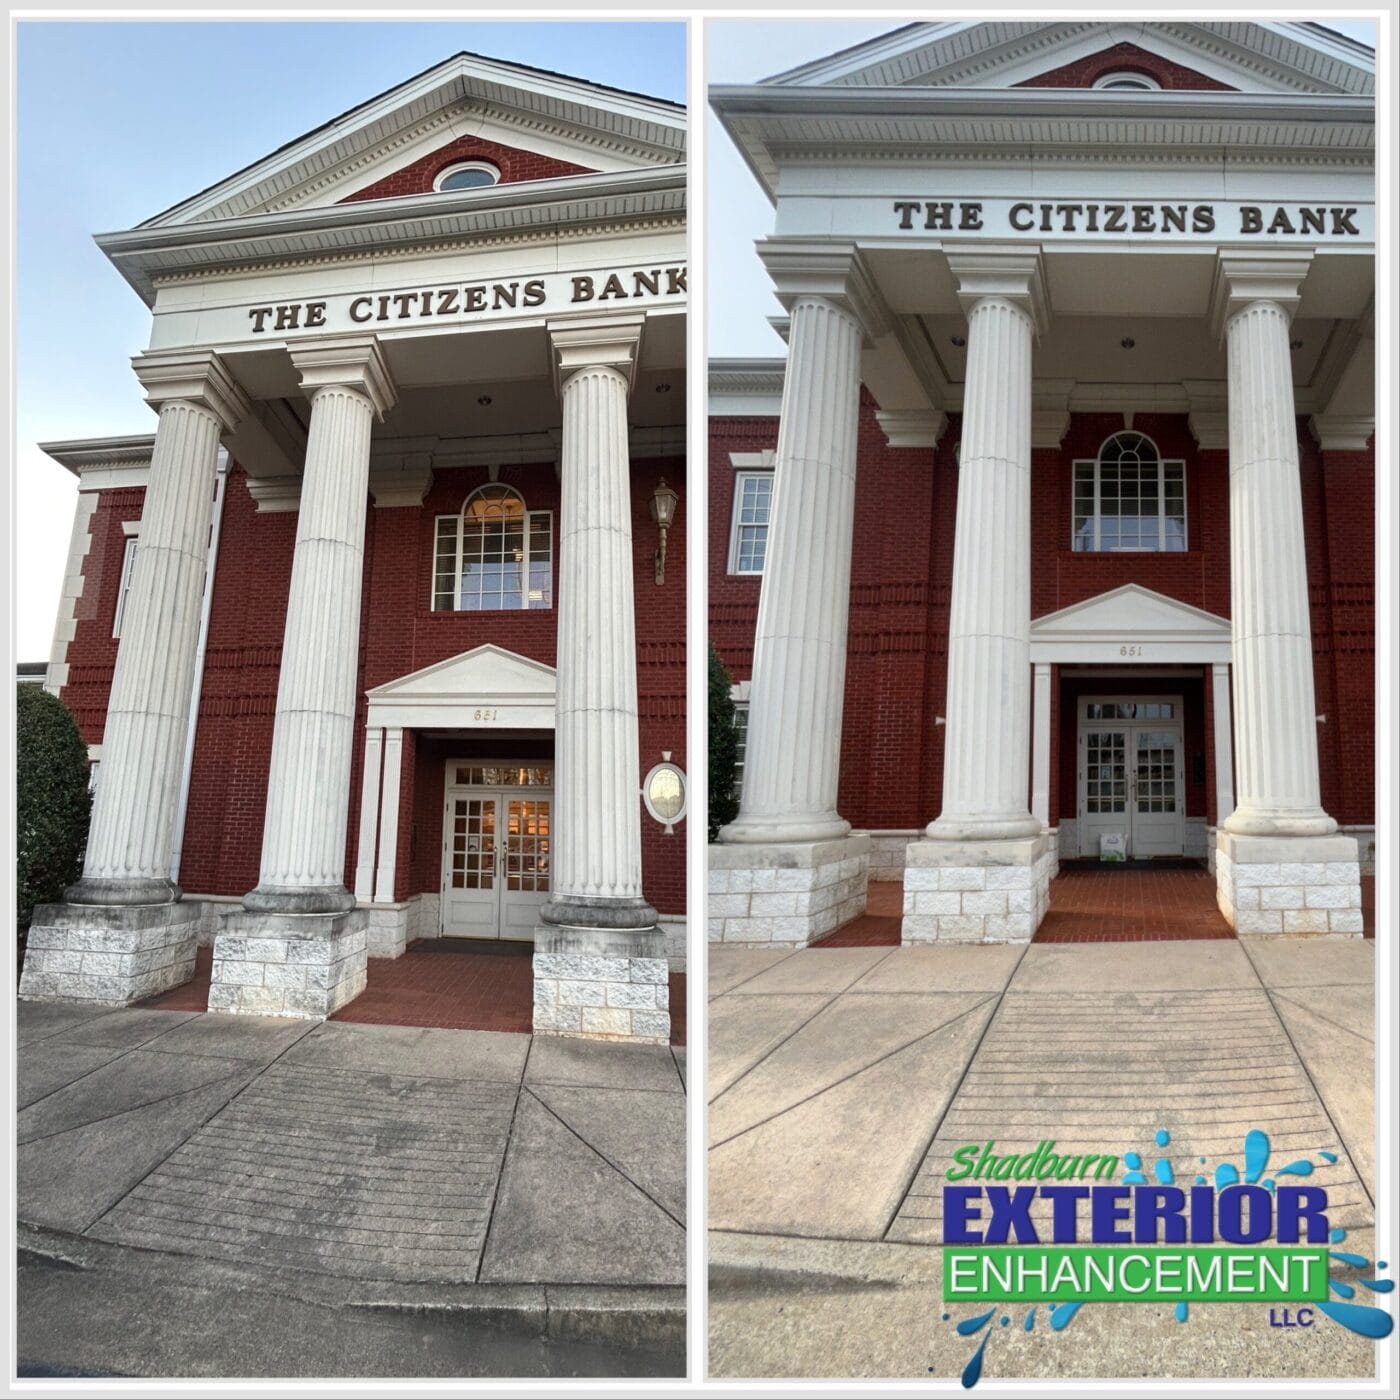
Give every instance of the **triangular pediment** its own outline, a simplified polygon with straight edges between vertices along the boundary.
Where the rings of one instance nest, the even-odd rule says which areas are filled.
[[[446,158],[493,160],[502,170],[501,186],[523,179],[588,178],[678,164],[684,161],[685,111],[679,104],[462,52],[359,105],[140,226],[156,228],[327,207],[347,200],[421,195]],[[489,203],[496,185],[470,192]],[[430,166],[427,185],[420,178]]]
[[[1128,584],[1035,619],[1030,628],[1032,642],[1091,641],[1129,637],[1140,643],[1171,641],[1230,641],[1231,627],[1230,620],[1136,584]]]
[[[422,701],[473,703],[553,703],[556,685],[555,668],[491,644],[485,644],[369,690],[367,696],[371,703]]]
[[[766,81],[781,86],[1010,88],[1041,83],[1053,75],[1064,87],[1093,87],[1093,77],[1084,75],[1095,57],[1125,44],[1150,57],[1173,69],[1178,80],[1162,86],[1190,90],[1193,73],[1206,81],[1200,85],[1249,93],[1373,94],[1376,67],[1372,50],[1316,24],[1293,22],[1232,22],[1211,24],[1183,21],[1105,23],[1085,20],[1042,23],[1009,21],[916,23]]]

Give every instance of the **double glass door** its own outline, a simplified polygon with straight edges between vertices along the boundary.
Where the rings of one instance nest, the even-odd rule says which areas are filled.
[[[1114,832],[1124,835],[1128,857],[1180,856],[1184,849],[1184,799],[1182,761],[1181,704],[1179,698],[1082,700],[1079,735],[1079,849],[1084,856],[1099,855],[1101,835]]]

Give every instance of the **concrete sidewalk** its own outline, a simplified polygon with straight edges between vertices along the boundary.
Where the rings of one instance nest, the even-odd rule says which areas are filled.
[[[940,1192],[950,1153],[961,1144],[995,1139],[997,1153],[1030,1151],[1046,1137],[1068,1151],[1139,1151],[1147,1164],[1166,1154],[1181,1181],[1241,1155],[1245,1132],[1259,1127],[1272,1139],[1275,1166],[1306,1154],[1318,1165],[1312,1180],[1328,1189],[1330,1222],[1348,1229],[1348,1249],[1364,1254],[1374,1223],[1374,951],[1371,942],[1252,940],[1110,944],[813,949],[794,952],[710,950],[709,1192],[711,1368],[719,1376],[957,1375],[973,1349],[940,1320]],[[1259,1375],[1370,1375],[1374,1347],[1333,1324],[1313,1329],[1302,1343],[1268,1328],[1263,1307],[1199,1306],[1184,1331],[1169,1308],[1086,1308],[1070,1330],[999,1335],[988,1376],[1198,1375]],[[1153,1143],[1159,1128],[1171,1133],[1165,1151]]]
[[[453,1303],[535,1331],[555,1289],[596,1319],[614,1308],[621,1319],[614,1337],[671,1347],[683,1336],[685,1240],[685,1051],[500,1033],[302,1022],[141,1008],[116,1010],[20,1002],[18,1009],[18,1209],[24,1245],[39,1255],[81,1262],[100,1246],[128,1247],[252,1270],[307,1298],[329,1280],[371,1284],[380,1303],[413,1305],[424,1286],[437,1285]],[[653,1321],[651,1341],[635,1334],[642,1313]]]

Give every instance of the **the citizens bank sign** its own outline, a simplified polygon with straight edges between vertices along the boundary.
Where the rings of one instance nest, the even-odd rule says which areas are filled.
[[[686,296],[686,267],[673,265],[612,271],[559,273],[527,278],[453,283],[382,292],[357,291],[323,298],[252,306],[247,309],[248,327],[254,334],[296,332],[321,328],[346,328],[365,325],[404,327],[425,322],[441,323],[475,319],[490,319],[523,311],[608,307],[621,304],[662,303]]]
[[[1264,205],[1232,201],[1181,203],[1172,202],[1038,201],[1005,199],[973,200],[893,200],[894,225],[898,230],[944,233],[1032,234],[1053,237],[1131,236],[1156,238],[1212,236],[1221,239],[1249,238],[1264,241],[1373,239],[1373,208],[1368,205]]]

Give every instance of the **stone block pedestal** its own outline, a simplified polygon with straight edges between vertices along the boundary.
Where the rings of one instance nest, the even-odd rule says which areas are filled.
[[[1048,887],[1055,858],[1048,834],[1036,837],[1011,840],[969,841],[925,840],[909,844],[904,875],[904,913],[901,936],[904,944],[939,942],[1028,942],[1048,910]]]
[[[25,1000],[72,1001],[121,1006],[153,996],[189,981],[194,973],[202,906],[177,902],[153,906],[44,905],[35,910],[28,937],[18,996]]]
[[[343,914],[313,915],[242,912],[228,915],[214,941],[212,975],[208,1006],[210,1011],[323,1020],[363,992],[367,979],[367,915],[362,909]]]
[[[1362,936],[1361,891],[1357,841],[1351,836],[1297,837],[1238,836],[1221,830],[1216,835],[1215,868],[1218,908],[1238,934],[1256,934]]]
[[[533,960],[534,992],[533,1027],[535,1034],[570,1036],[637,1043],[670,1044],[668,963],[664,935],[659,928],[620,930],[544,925],[536,928]]]
[[[808,945],[865,913],[872,840],[868,833],[856,833],[841,838],[816,842],[712,844],[709,848],[708,914],[710,941],[741,943],[751,947],[800,947]]]

